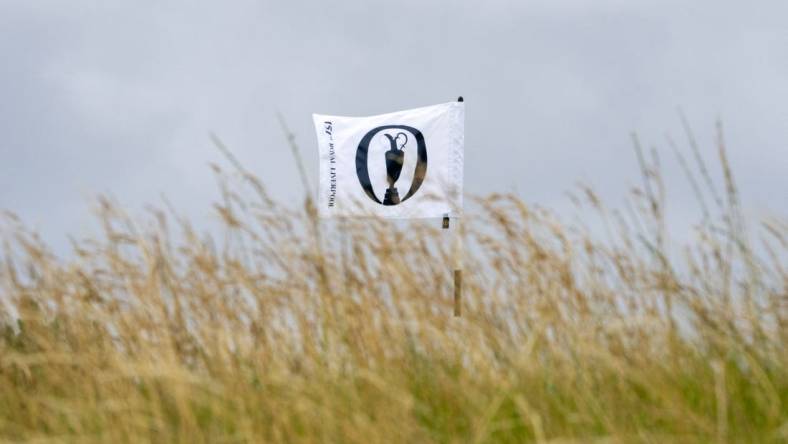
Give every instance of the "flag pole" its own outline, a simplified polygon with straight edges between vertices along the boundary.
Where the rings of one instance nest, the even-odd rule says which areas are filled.
[[[460,219],[460,214],[458,211],[455,220],[455,225],[452,235],[452,242],[451,249],[454,284],[454,317],[460,317],[462,313],[462,245]],[[449,229],[449,215],[445,214],[443,220],[443,229]],[[459,96],[457,102],[464,102],[463,96]]]
[[[454,232],[453,246],[454,254],[454,317],[460,317],[462,313],[462,263],[462,243],[460,229],[460,222],[458,217],[455,225]]]

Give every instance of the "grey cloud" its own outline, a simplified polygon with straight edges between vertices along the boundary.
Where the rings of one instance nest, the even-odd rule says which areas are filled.
[[[40,227],[46,237],[62,247],[65,233],[86,231],[90,192],[110,192],[134,208],[157,199],[161,191],[193,218],[207,219],[215,185],[206,164],[219,158],[206,135],[215,131],[250,169],[261,176],[275,196],[289,200],[302,194],[294,165],[274,115],[280,111],[296,133],[313,176],[317,170],[311,112],[364,115],[448,101],[461,94],[467,98],[466,191],[476,193],[515,189],[528,201],[561,209],[567,203],[563,193],[579,179],[592,183],[613,203],[620,202],[628,184],[636,180],[636,166],[629,135],[633,130],[661,152],[678,224],[694,211],[694,202],[663,138],[666,131],[683,141],[676,107],[684,107],[709,159],[715,155],[713,132],[716,117],[724,119],[730,153],[748,209],[786,214],[788,201],[774,191],[788,189],[788,82],[788,37],[783,19],[788,12],[785,2],[760,2],[758,9],[738,2],[594,2],[506,1],[437,3],[338,0],[331,2],[138,2],[110,5],[105,2],[4,2],[0,7],[0,51],[7,62],[0,69],[0,208],[10,208]]]

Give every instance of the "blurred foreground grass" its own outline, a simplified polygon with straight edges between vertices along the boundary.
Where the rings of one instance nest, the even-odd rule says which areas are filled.
[[[533,208],[510,195],[494,195],[472,201],[463,233],[466,244],[464,317],[452,318],[449,243],[437,224],[392,224],[375,220],[316,223],[311,205],[299,210],[270,200],[261,183],[236,164],[230,173],[215,167],[224,199],[215,207],[225,224],[225,238],[216,242],[200,236],[175,213],[152,209],[149,220],[132,220],[108,200],[101,200],[99,215],[105,231],[98,239],[75,242],[72,257],[57,258],[11,214],[6,217],[0,274],[0,440],[46,442],[547,442],[788,442],[788,320],[787,221],[745,221],[739,211],[736,189],[720,144],[724,183],[717,191],[700,162],[697,175],[689,174],[703,215],[692,242],[681,248],[668,242],[664,219],[664,190],[655,159],[637,150],[644,178],[625,215],[606,209],[590,189],[577,201],[603,222],[602,236],[558,221],[549,211]]]

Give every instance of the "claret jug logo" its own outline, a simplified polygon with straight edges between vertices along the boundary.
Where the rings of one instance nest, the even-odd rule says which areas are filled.
[[[408,199],[417,192],[425,178],[427,167],[427,151],[423,134],[418,129],[405,125],[383,125],[370,130],[362,139],[358,146],[356,156],[356,170],[359,182],[368,197],[379,204],[390,206],[398,204]],[[370,180],[369,169],[369,162],[385,162],[388,187],[385,192],[383,202],[378,198]],[[406,156],[416,156],[416,164],[412,182],[406,194],[401,199],[396,185],[405,162]],[[370,143],[377,134],[382,134],[389,143],[389,150],[385,152],[385,157],[370,159],[368,157]]]

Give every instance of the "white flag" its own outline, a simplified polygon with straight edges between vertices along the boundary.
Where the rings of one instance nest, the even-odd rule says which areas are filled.
[[[441,217],[445,215],[459,216],[462,210],[463,163],[464,149],[464,102],[452,102],[438,105],[368,117],[345,117],[313,114],[318,141],[320,169],[318,208],[321,217],[346,217],[367,216],[389,218],[420,218]]]

